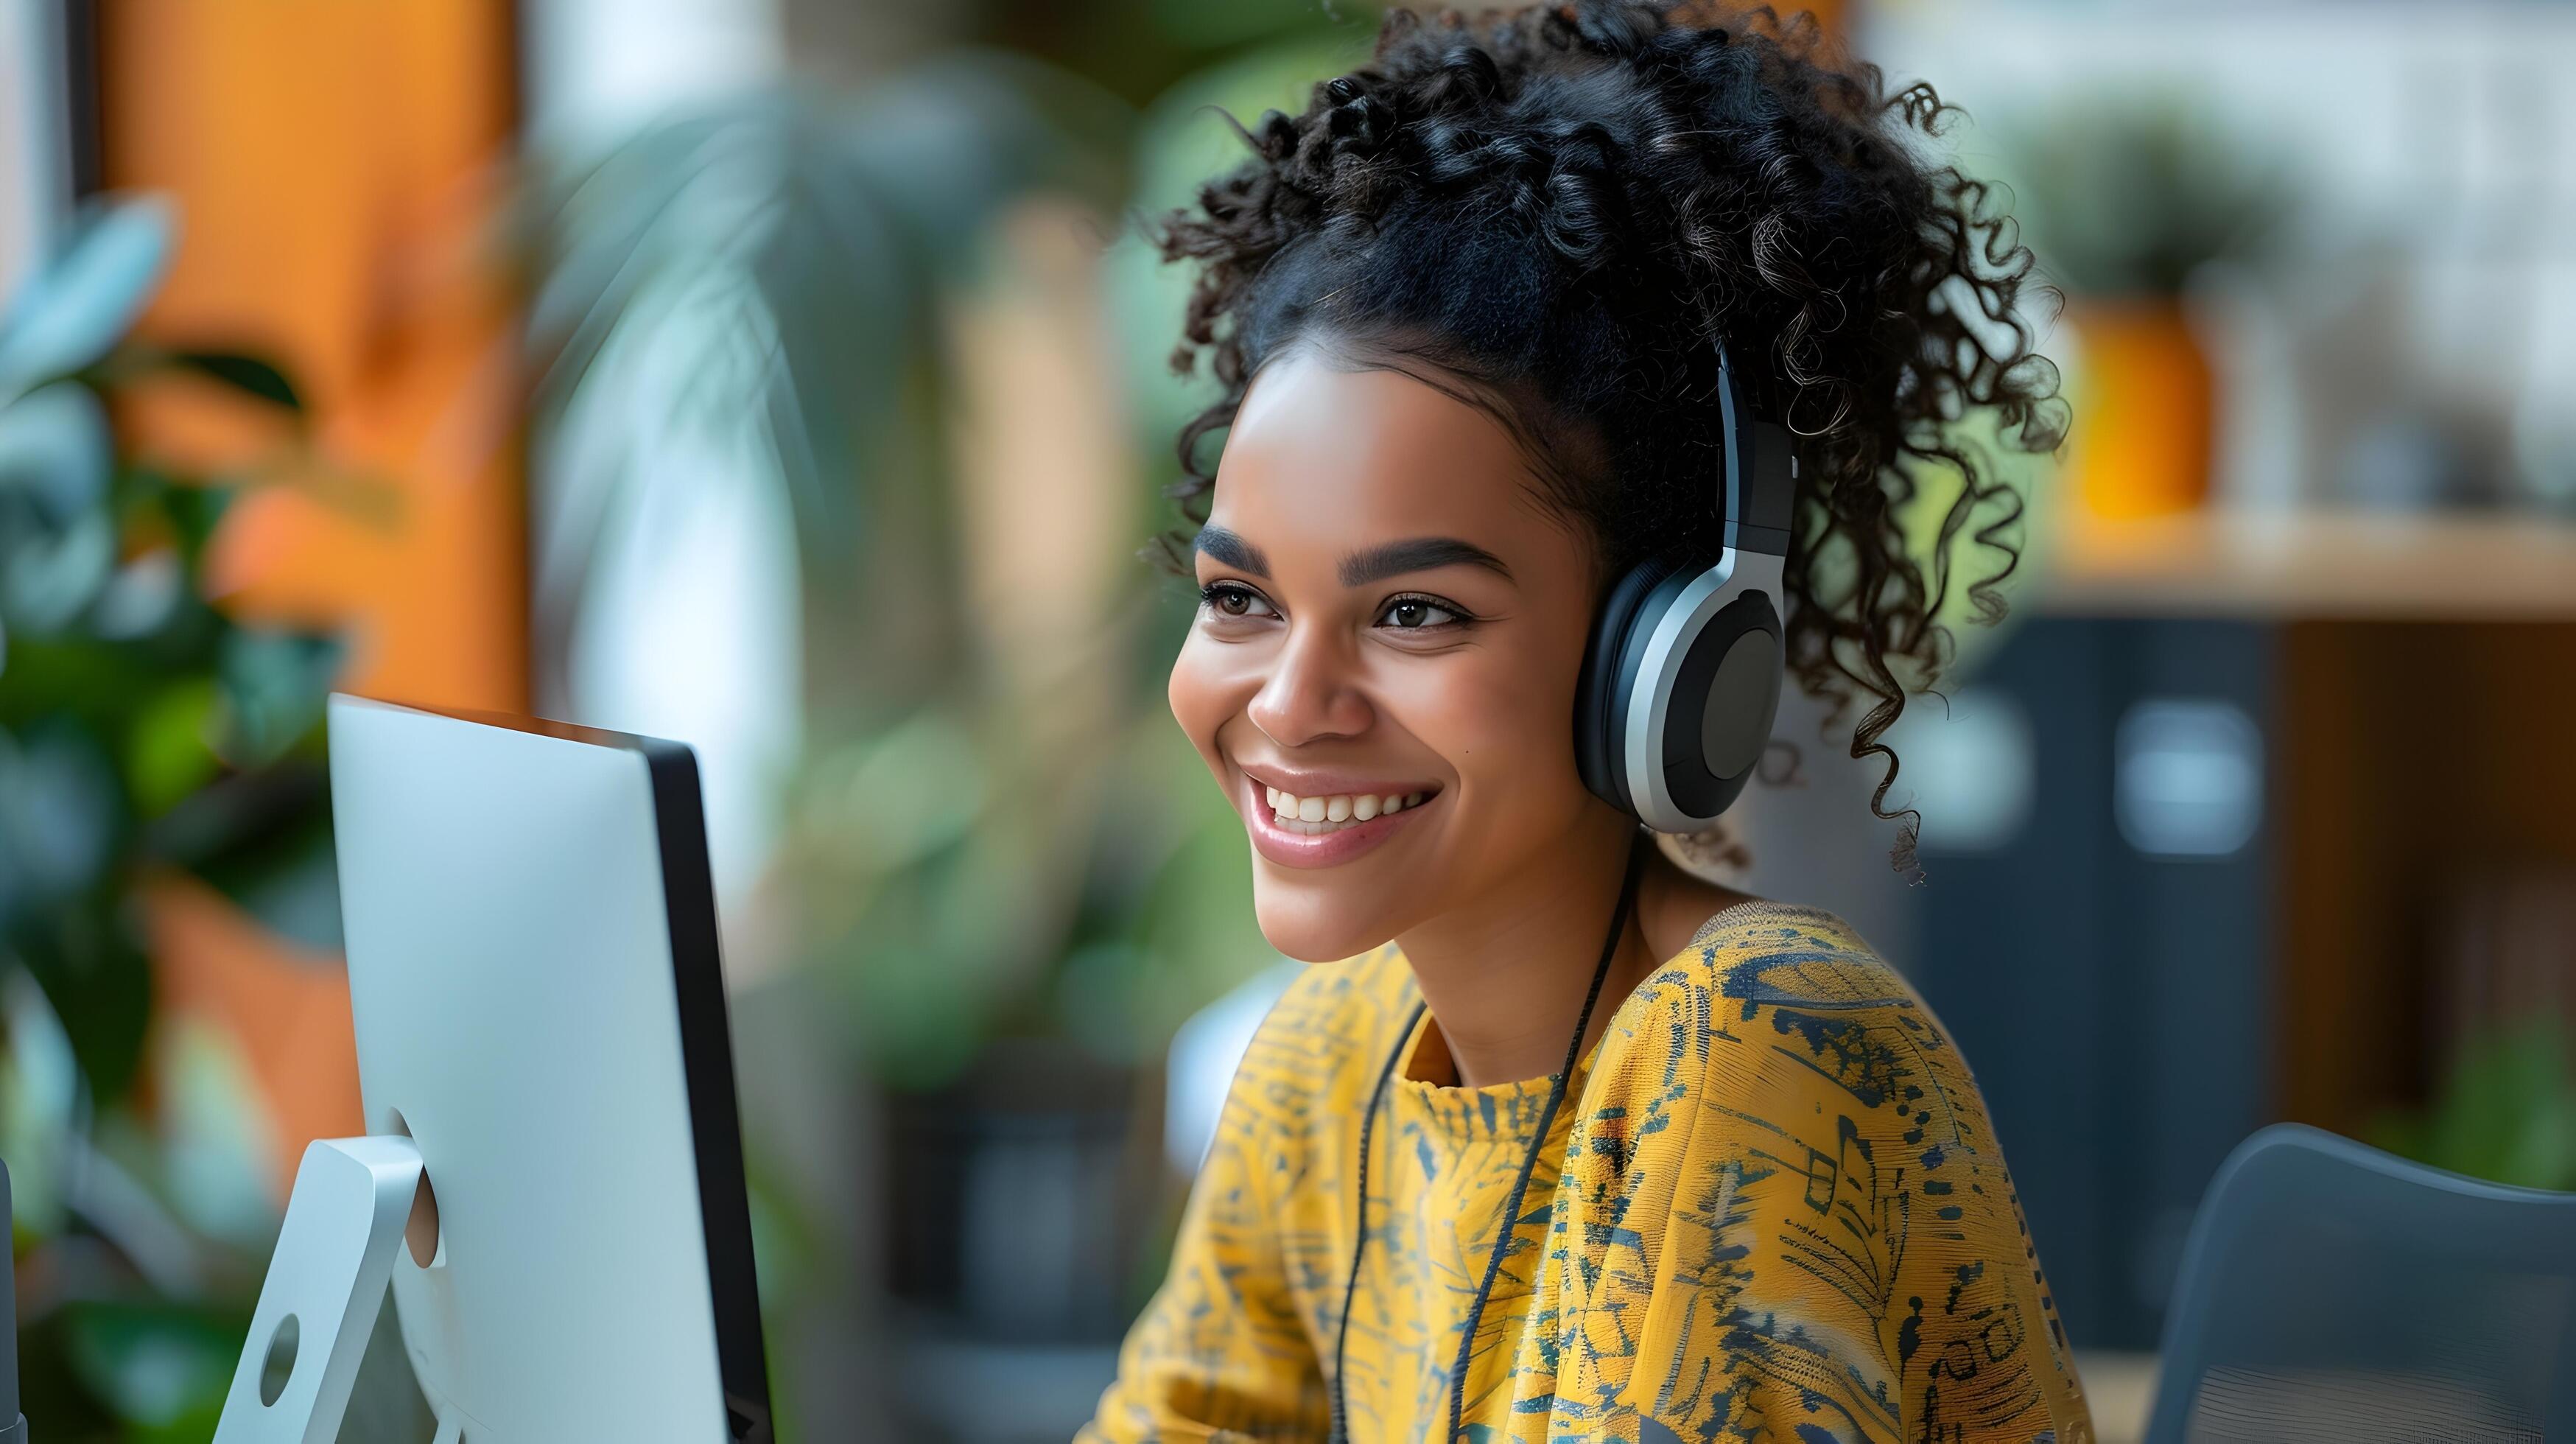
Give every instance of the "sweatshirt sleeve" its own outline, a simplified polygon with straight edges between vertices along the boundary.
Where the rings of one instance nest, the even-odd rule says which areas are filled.
[[[1328,1408],[1318,1360],[1294,1307],[1282,1261],[1275,1214],[1261,1184],[1268,1122],[1256,1096],[1261,1084],[1248,1069],[1235,1078],[1210,1151],[1189,1197],[1167,1280],[1126,1337],[1116,1376],[1076,1444],[1144,1444],[1153,1441],[1319,1438],[1326,1432]]]

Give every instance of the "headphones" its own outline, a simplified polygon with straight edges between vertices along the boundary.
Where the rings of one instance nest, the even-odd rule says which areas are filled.
[[[1723,542],[1713,564],[1678,552],[1661,554],[1632,567],[1611,590],[1596,620],[1578,684],[1574,733],[1579,772],[1590,791],[1659,832],[1688,833],[1704,830],[1738,798],[1770,740],[1783,684],[1783,570],[1789,542],[1797,467],[1786,429],[1755,418],[1722,343],[1717,348],[1723,473],[1718,500]]]

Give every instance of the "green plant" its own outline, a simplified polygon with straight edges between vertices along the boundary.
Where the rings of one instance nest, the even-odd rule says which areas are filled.
[[[106,202],[87,213],[0,319],[0,1004],[8,1039],[0,1083],[0,1150],[16,1178],[31,1413],[57,1439],[204,1437],[247,1317],[256,1259],[191,1225],[192,1205],[170,1181],[170,1159],[134,1097],[154,995],[144,943],[144,888],[160,873],[193,874],[276,926],[323,947],[337,943],[319,729],[324,696],[342,653],[327,634],[245,625],[210,604],[203,585],[208,546],[233,494],[270,476],[183,477],[152,469],[118,450],[106,402],[135,381],[179,373],[272,408],[300,435],[300,398],[276,367],[237,352],[151,348],[124,339],[166,268],[176,222],[167,204],[150,198]],[[185,1077],[164,1079],[163,1107],[184,1107]]]
[[[2242,135],[2219,127],[2187,95],[2139,94],[2050,107],[2047,113],[1998,126],[2016,215],[2047,276],[2081,294],[2103,298],[2177,295],[2195,270],[2220,257],[2250,253],[2287,209],[2283,177],[2273,168],[2247,158]]]
[[[2475,1032],[2467,1038],[2431,1106],[2421,1111],[2388,1115],[2372,1132],[2376,1146],[2452,1171],[2511,1185],[2576,1191],[2576,1081],[2566,1024],[2554,1015],[2542,1014]]]
[[[959,406],[955,321],[962,299],[991,283],[997,231],[1034,194],[1073,198],[1105,217],[1120,191],[1134,117],[1109,97],[1047,65],[976,51],[937,60],[846,98],[808,91],[750,95],[652,126],[597,158],[541,169],[531,208],[540,386],[540,515],[549,517],[536,579],[539,666],[561,659],[609,537],[650,506],[641,448],[682,430],[715,463],[693,485],[770,487],[795,520],[803,602],[804,745],[789,786],[779,871],[795,894],[800,954],[846,1006],[844,1023],[873,1072],[900,1088],[950,1080],[998,1035],[1069,1030],[1094,1051],[1137,1062],[1211,990],[1163,989],[1149,936],[1204,938],[1197,893],[1156,886],[1166,860],[1205,820],[1190,762],[1161,747],[1148,636],[1160,627],[1143,566],[1081,658],[1060,658],[1075,686],[1034,683],[1004,662],[975,612],[952,426]],[[1137,542],[1160,522],[1146,478],[1112,502],[1133,509]],[[653,433],[596,416],[653,413]],[[637,359],[659,352],[691,359],[660,371]],[[663,398],[655,375],[686,377]]]

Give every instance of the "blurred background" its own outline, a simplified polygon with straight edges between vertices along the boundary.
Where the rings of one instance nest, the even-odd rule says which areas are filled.
[[[1340,0],[0,0],[0,1153],[13,1171],[30,1417],[47,1441],[208,1439],[302,1146],[360,1129],[318,723],[328,688],[680,737],[700,753],[726,941],[772,1367],[787,1438],[837,1438],[893,1407],[911,1440],[1063,1440],[1086,1414],[1147,1294],[1242,1042],[1290,971],[1253,928],[1240,828],[1163,712],[1162,675],[1192,599],[1139,560],[1194,392],[1166,371],[1184,279],[1155,266],[1136,226],[1238,153],[1217,107],[1251,118],[1365,56],[1379,8]],[[2255,1126],[2302,1119],[2485,1178],[2576,1188],[2576,747],[2576,5],[1846,0],[1816,17],[1856,52],[1966,108],[1945,143],[2003,185],[2063,302],[2032,301],[2077,413],[2063,465],[2038,468],[2010,621],[1962,637],[1960,668],[1895,738],[1923,825],[1922,873],[1895,874],[1859,768],[1803,714],[1803,780],[1747,799],[1743,886],[1840,910],[1910,973],[1976,1063],[2109,1440],[2133,1436],[2180,1242],[2212,1167]],[[386,1310],[347,1437],[428,1439]]]

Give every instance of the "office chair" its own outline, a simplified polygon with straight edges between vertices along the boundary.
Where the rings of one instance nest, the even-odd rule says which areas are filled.
[[[2576,1440],[2576,1195],[2498,1186],[2416,1164],[2308,1126],[2276,1125],[2252,1134],[2217,1170],[2189,1236],[2167,1324],[2149,1444],[2264,1444]]]

